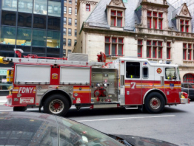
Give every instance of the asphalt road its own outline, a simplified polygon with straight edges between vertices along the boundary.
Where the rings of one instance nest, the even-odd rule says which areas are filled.
[[[166,141],[182,146],[194,146],[194,102],[189,103],[191,104],[185,105],[180,105],[176,106],[166,107],[163,113],[159,114],[154,114],[142,113],[141,111],[137,110],[113,109],[94,109],[92,110],[85,108],[78,111],[74,108],[70,109],[66,117],[77,121],[85,124],[103,132],[113,134],[121,134],[139,136],[158,139]],[[1,105],[0,107],[0,111],[12,111],[12,109]],[[27,112],[38,112],[38,109],[28,109]]]

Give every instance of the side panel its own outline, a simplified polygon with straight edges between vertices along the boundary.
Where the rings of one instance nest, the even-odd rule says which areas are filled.
[[[84,104],[88,103],[87,104],[91,103],[91,90],[89,86],[74,86],[73,89],[73,96],[75,99],[74,101],[73,99],[73,104]]]
[[[36,86],[27,86],[23,85],[25,86],[16,86],[13,88],[12,95],[13,99],[12,100],[12,105],[35,105],[36,88]]]
[[[63,83],[66,84],[85,84],[83,85],[88,84],[89,86],[90,82],[90,68],[88,67],[61,67],[60,72],[60,83],[63,84]]]
[[[35,83],[39,83],[43,82],[50,83],[50,66],[48,65],[25,65],[21,64],[23,65],[16,64],[15,67],[15,83],[19,82],[22,83],[31,83],[31,82]]]
[[[59,85],[60,69],[60,67],[58,66],[51,66],[51,70],[50,81],[50,85]]]

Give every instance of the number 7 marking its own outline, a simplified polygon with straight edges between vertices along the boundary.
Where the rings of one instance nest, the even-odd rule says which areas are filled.
[[[136,85],[136,82],[131,82],[131,89],[135,89]]]

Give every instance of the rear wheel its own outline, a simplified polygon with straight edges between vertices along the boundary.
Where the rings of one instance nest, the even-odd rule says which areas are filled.
[[[27,107],[13,107],[13,111],[26,111]]]
[[[49,96],[44,103],[44,112],[46,113],[50,113],[56,115],[64,116],[67,112],[68,111],[70,106],[68,100],[63,95],[59,94],[56,94]]]
[[[145,102],[145,107],[148,112],[153,113],[159,113],[163,111],[165,105],[165,101],[163,96],[159,93],[155,92],[151,93],[146,97]]]

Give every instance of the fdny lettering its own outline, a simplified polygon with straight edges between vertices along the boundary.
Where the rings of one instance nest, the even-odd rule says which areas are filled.
[[[33,93],[34,89],[34,87],[20,87],[19,89],[19,93]]]

